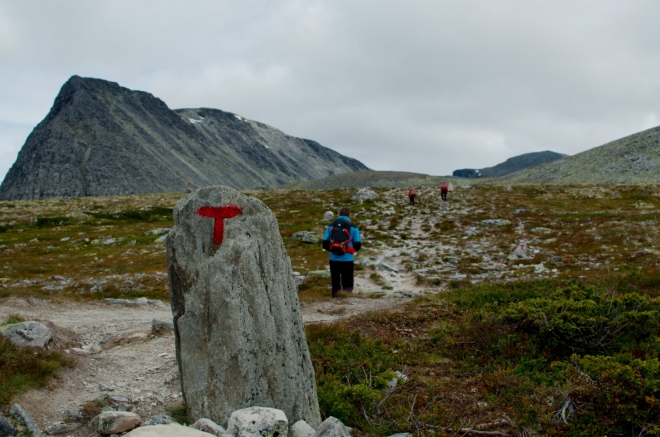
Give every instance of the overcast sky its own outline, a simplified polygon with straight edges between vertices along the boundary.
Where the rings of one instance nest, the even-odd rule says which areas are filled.
[[[8,171],[31,129],[46,116],[62,84],[72,75],[103,78],[129,88],[147,91],[165,101],[170,108],[213,107],[269,124],[289,134],[310,139],[359,160],[372,169],[411,171],[443,175],[459,168],[489,167],[521,153],[548,150],[573,154],[660,124],[660,0],[581,1],[431,0],[425,1],[305,0],[150,0],[0,0],[0,179]]]

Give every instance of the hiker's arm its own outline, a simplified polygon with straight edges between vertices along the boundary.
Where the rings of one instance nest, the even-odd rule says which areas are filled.
[[[327,251],[331,250],[330,249],[330,227],[327,227],[323,238],[323,249]]]
[[[355,251],[359,251],[361,249],[362,243],[361,245],[361,240],[360,233],[358,228],[353,228],[351,229],[352,233],[352,245]]]

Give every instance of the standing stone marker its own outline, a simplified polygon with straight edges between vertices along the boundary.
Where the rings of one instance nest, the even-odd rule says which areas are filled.
[[[182,389],[191,423],[205,417],[225,427],[233,411],[253,406],[281,409],[292,423],[302,419],[314,427],[321,423],[313,368],[305,336],[296,285],[275,216],[262,202],[226,187],[216,186],[202,188],[180,200],[174,210],[175,225],[168,235],[167,250],[177,358]],[[231,211],[227,215],[217,211]]]

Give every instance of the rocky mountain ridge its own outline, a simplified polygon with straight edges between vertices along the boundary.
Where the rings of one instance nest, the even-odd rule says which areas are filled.
[[[660,127],[655,127],[588,150],[575,155],[511,174],[502,178],[497,182],[510,183],[539,183],[562,184],[589,183],[618,183],[631,184],[660,182]]]
[[[543,151],[541,152],[533,152],[520,155],[507,159],[506,161],[495,166],[481,169],[462,169],[453,171],[453,176],[465,178],[493,177],[504,176],[508,174],[541,164],[557,160],[566,157],[567,155],[550,151]]]
[[[14,164],[0,187],[0,200],[22,200],[65,197],[136,194],[158,192],[183,192],[210,185],[224,185],[238,189],[268,188],[295,181],[314,179],[368,168],[358,161],[342,155],[313,141],[290,136],[270,126],[247,119],[232,113],[208,108],[171,110],[163,101],[146,92],[130,90],[105,80],[73,76],[63,86],[46,118],[29,135]]]

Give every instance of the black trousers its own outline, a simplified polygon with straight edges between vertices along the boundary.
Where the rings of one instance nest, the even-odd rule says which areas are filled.
[[[443,200],[445,200],[446,202],[447,198],[447,192],[441,192],[442,201]]]
[[[414,206],[415,201],[415,197],[409,197],[410,205]]]
[[[354,282],[354,261],[330,261],[330,268],[332,283],[332,290],[333,296],[337,292],[343,289],[345,291],[352,291]]]

